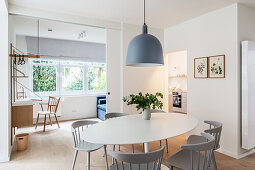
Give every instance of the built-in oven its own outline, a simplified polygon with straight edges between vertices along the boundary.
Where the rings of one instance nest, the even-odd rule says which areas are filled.
[[[173,107],[182,108],[182,98],[181,93],[177,92],[172,92],[173,98]]]

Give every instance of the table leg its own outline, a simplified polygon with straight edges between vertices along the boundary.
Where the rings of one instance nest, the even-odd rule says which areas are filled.
[[[145,154],[147,151],[148,153],[150,148],[149,147],[149,143],[144,143],[145,149]]]

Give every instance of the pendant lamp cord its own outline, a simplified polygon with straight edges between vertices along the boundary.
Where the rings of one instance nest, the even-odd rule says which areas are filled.
[[[144,1],[144,25],[145,23],[145,0]]]

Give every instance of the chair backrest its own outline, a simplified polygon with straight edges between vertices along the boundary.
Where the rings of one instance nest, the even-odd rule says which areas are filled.
[[[76,146],[82,141],[81,136],[81,131],[82,133],[84,129],[85,129],[90,125],[92,125],[98,123],[98,121],[87,120],[84,120],[80,121],[76,121],[71,124],[71,130],[73,137],[74,145]]]
[[[190,169],[199,170],[206,170],[209,168],[211,160],[211,157],[215,142],[215,137],[207,133],[201,133],[201,135],[207,139],[207,142],[195,144],[190,144],[182,145],[181,148],[187,150],[191,151],[190,152],[191,165]]]
[[[215,138],[215,144],[214,149],[218,149],[220,146],[219,144],[221,135],[222,127],[222,123],[215,121],[203,121],[206,123],[210,125],[210,129],[205,130],[205,131],[203,132],[208,133],[214,136]]]
[[[153,109],[149,110],[152,112],[150,113],[166,113],[166,112],[162,110]]]
[[[55,97],[49,96],[48,105],[47,111],[50,111],[50,113],[56,113],[57,111],[60,100],[60,97]]]
[[[116,170],[120,170],[139,169],[156,170],[160,170],[161,168],[161,164],[163,156],[164,151],[164,147],[162,147],[162,148],[156,151],[145,153],[127,153],[112,151],[108,151],[108,154],[114,158],[115,162]],[[118,161],[120,162],[118,165]]]
[[[129,114],[123,113],[109,113],[105,114],[105,120],[112,118],[119,117],[126,116]]]

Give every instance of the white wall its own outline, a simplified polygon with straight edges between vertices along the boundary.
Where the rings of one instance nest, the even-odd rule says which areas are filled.
[[[111,95],[107,95],[107,112],[123,112],[123,109],[121,100],[123,91],[121,83],[122,69],[121,71],[122,65],[122,60],[121,49],[122,51],[121,44],[121,31],[119,30],[107,29],[107,43],[106,47],[107,51],[107,90],[110,94]]]
[[[255,13],[255,9],[251,8],[241,4],[238,4],[238,44],[240,48],[240,45],[241,41],[248,40],[255,41],[255,19],[254,21]]]
[[[85,96],[61,96],[61,97],[57,113],[57,116],[61,116],[57,119],[60,121],[64,120],[81,119],[86,118],[97,117],[97,110],[96,99],[96,95],[87,95]],[[41,111],[41,106],[38,104],[41,102],[35,102],[34,108],[33,111],[33,121],[35,124],[36,120],[38,111]],[[48,101],[48,98],[43,98],[43,101],[46,102]],[[41,120],[43,120],[43,117],[41,117]]]
[[[61,103],[60,107],[61,111],[61,115],[60,120],[65,120],[76,119],[93,117],[97,117],[97,113],[96,96],[92,95],[93,96],[74,96],[62,97],[61,99]]]
[[[0,27],[0,55],[1,59],[0,68],[1,74],[0,95],[1,93],[0,102],[0,162],[8,161],[10,158],[10,147],[11,149],[10,142],[10,128],[11,118],[10,114],[9,93],[9,77],[8,79],[9,74],[8,69],[9,65],[8,60],[9,62],[8,53],[8,16],[7,5],[7,1],[0,1],[0,22],[1,20]]]
[[[126,57],[128,45],[131,40],[142,32],[142,25],[140,26],[128,24],[123,24],[122,27],[122,32],[123,54],[123,96],[126,96],[132,94],[136,94],[140,92],[147,93],[151,93],[156,94],[154,93],[159,92],[163,93],[164,97],[164,110],[167,110],[167,92],[166,81],[167,81],[165,77],[166,66],[154,67],[134,67],[126,66]],[[148,26],[148,33],[153,35],[157,37],[160,41],[162,45],[163,48],[164,46],[164,34],[163,30],[159,29],[152,28]],[[124,102],[123,106],[125,114],[126,113],[131,113],[129,114],[137,113],[135,106],[127,106]]]
[[[187,74],[187,51],[185,50],[181,51],[179,51],[171,53],[165,54],[167,55],[168,69],[168,77],[169,75],[168,82],[168,88],[171,89],[174,87],[176,87],[176,89],[187,90],[187,78],[181,77],[174,77],[182,74]]]
[[[198,134],[208,127],[204,125],[203,120],[215,120],[223,123],[223,128],[221,142],[221,150],[227,154],[236,157],[243,152],[240,151],[240,61],[237,46],[237,4],[235,4],[209,13],[172,27],[165,30],[165,52],[170,52],[187,49],[188,59],[188,67],[187,71],[188,77],[188,113],[199,120],[199,126],[192,132]],[[220,54],[226,54],[226,78],[218,79],[194,79],[193,60],[197,57],[210,56]]]

